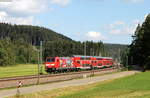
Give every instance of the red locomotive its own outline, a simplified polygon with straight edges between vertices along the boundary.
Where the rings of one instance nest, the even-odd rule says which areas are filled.
[[[113,59],[109,57],[105,57],[91,56],[75,56],[71,57],[47,57],[46,60],[45,64],[45,68],[47,72],[55,72],[68,71],[72,71],[84,69],[88,70],[93,69],[103,68],[108,67],[112,67],[113,65]]]

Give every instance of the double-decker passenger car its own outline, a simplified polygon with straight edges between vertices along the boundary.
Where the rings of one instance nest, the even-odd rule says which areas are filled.
[[[109,57],[105,57],[91,56],[75,56],[71,57],[48,57],[46,58],[45,67],[47,72],[54,72],[58,71],[56,72],[66,71],[70,71],[74,70],[74,71],[76,70],[85,69],[89,70],[87,69],[96,69],[100,68],[109,67],[113,66],[113,59]]]

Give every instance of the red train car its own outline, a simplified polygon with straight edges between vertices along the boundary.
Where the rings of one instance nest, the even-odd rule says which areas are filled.
[[[73,61],[76,67],[80,69],[93,69],[100,68],[109,67],[113,66],[113,59],[110,57],[106,57],[92,56],[74,56]]]
[[[109,67],[113,66],[113,59],[109,57],[105,57],[91,56],[74,56],[72,57],[47,57],[46,60],[45,64],[45,68],[47,72],[66,71],[78,70],[83,69],[96,69],[100,68]]]
[[[71,57],[48,57],[46,58],[45,67],[47,72],[63,71],[73,70],[76,69],[76,68],[73,63],[73,58]]]
[[[81,56],[83,57],[77,56],[75,57],[73,57],[73,63],[77,69],[91,69],[92,68],[91,61],[91,57],[86,57],[88,56],[85,57]]]

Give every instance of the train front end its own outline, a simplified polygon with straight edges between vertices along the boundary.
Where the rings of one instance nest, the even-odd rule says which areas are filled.
[[[56,70],[57,62],[56,61],[56,57],[47,57],[46,60],[45,64],[45,68],[46,72],[52,72]]]

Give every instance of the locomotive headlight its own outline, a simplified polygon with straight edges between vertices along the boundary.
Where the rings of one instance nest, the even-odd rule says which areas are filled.
[[[54,66],[56,64],[46,64],[46,66]]]
[[[51,66],[54,66],[56,64],[51,64]]]

